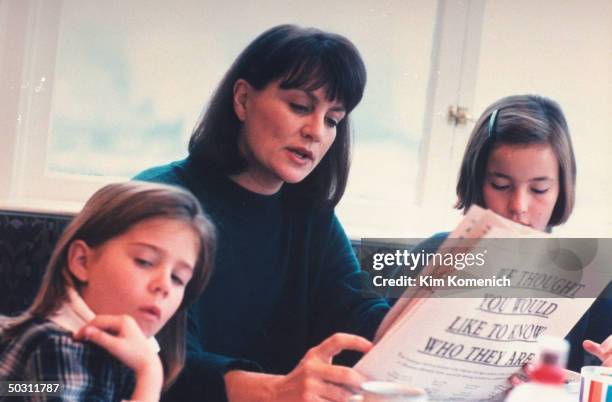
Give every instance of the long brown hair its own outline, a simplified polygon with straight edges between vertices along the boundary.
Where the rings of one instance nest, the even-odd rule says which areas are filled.
[[[78,289],[79,280],[68,269],[68,249],[75,240],[82,240],[93,248],[100,246],[109,240],[126,232],[134,225],[145,220],[156,218],[178,220],[189,225],[199,238],[199,252],[191,280],[187,284],[182,302],[177,311],[156,336],[160,346],[160,355],[164,368],[164,390],[173,383],[184,365],[187,310],[203,290],[210,276],[214,258],[215,244],[215,228],[205,216],[197,200],[189,193],[178,188],[165,185],[132,181],[121,183],[110,184],[97,191],[87,202],[81,211],[72,221],[65,230],[54,248],[39,290],[31,306],[21,315],[15,319],[4,335],[8,338],[18,336],[21,327],[34,318],[44,318],[55,312],[68,299],[66,290],[68,286]]]
[[[189,144],[189,155],[205,169],[213,169],[224,174],[237,174],[246,170],[248,164],[238,147],[239,136],[242,129],[242,123],[235,114],[233,103],[233,89],[237,79],[243,79],[259,91],[277,79],[282,89],[297,88],[312,91],[324,87],[328,101],[339,100],[346,110],[346,115],[337,126],[335,140],[317,167],[302,182],[286,185],[287,193],[291,198],[309,206],[334,207],[340,200],[346,188],[350,164],[351,135],[349,114],[359,103],[363,95],[367,77],[364,63],[359,52],[352,42],[340,35],[311,28],[305,28],[293,25],[278,25],[264,32],[251,42],[236,59],[218,86],[191,137]]]

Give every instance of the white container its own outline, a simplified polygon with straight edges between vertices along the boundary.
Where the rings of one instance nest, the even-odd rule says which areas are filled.
[[[584,366],[581,370],[581,383],[580,402],[606,402],[612,400],[612,367],[590,366]]]
[[[539,360],[534,368],[534,372],[530,373],[531,382],[520,384],[511,391],[505,401],[508,402],[576,402],[576,396],[568,393],[563,382],[563,374],[569,350],[569,344],[565,339],[542,336],[538,338],[540,350]],[[544,377],[535,375],[537,370]],[[547,377],[546,372],[550,373]]]
[[[505,401],[508,402],[577,402],[576,396],[568,393],[565,388],[552,385],[535,383],[526,383],[520,385],[513,389]]]
[[[361,384],[361,390],[360,395],[355,395],[350,398],[348,402],[423,402],[428,401],[427,393],[424,389],[393,382],[381,381],[368,381]]]

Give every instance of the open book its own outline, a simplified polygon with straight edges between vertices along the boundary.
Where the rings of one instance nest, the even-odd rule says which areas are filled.
[[[408,286],[403,295],[389,312],[379,327],[373,349],[358,362],[355,369],[371,379],[401,382],[427,389],[432,400],[458,401],[494,400],[510,386],[507,381],[510,375],[519,370],[523,364],[534,359],[538,353],[537,338],[541,335],[564,337],[581,317],[609,282],[612,263],[610,247],[597,247],[597,239],[557,239],[505,219],[480,207],[472,207],[458,226],[438,249],[443,255],[476,252],[486,255],[486,264],[462,269],[430,262],[420,273],[420,277],[437,278],[438,286]],[[472,285],[494,277],[500,286]],[[458,282],[470,282],[472,286],[454,286]]]

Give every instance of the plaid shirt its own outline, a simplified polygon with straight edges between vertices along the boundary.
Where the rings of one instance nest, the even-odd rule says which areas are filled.
[[[9,341],[4,340],[2,328],[8,319],[0,316],[0,381],[58,381],[65,387],[61,396],[43,396],[21,397],[22,400],[33,401],[119,401],[130,398],[135,384],[133,372],[102,348],[90,343],[75,341],[71,333],[46,319],[35,319],[27,323],[20,335]],[[6,401],[17,401],[19,397],[9,397]]]

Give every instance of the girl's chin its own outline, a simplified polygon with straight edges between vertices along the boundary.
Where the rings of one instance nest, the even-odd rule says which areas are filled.
[[[137,322],[140,328],[144,335],[148,338],[152,337],[161,329],[156,326],[151,325],[151,323],[141,322],[137,320]]]

